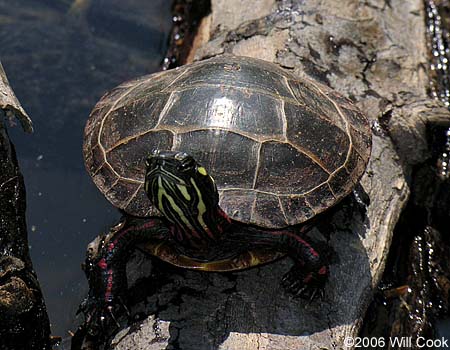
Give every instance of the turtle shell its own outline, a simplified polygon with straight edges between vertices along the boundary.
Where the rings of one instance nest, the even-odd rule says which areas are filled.
[[[206,60],[176,69],[146,76],[124,83],[102,97],[93,110],[85,128],[84,153],[86,167],[98,187],[112,204],[135,216],[160,215],[151,204],[144,191],[145,158],[156,149],[185,151],[190,154],[209,171],[215,180],[219,191],[221,208],[234,220],[267,228],[280,228],[301,223],[335,204],[350,192],[364,172],[370,155],[371,145],[371,133],[368,121],[352,102],[329,88],[315,81],[298,77],[271,63],[252,58],[225,55]]]

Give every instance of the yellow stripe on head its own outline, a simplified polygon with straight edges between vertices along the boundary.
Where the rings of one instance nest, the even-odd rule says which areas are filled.
[[[177,187],[182,194],[184,198],[188,201],[192,200],[191,199],[191,197],[187,190],[186,186],[178,184],[176,184]]]
[[[203,228],[205,231],[209,231],[209,229],[205,222],[203,218],[203,214],[207,211],[205,204],[203,200],[201,191],[199,189],[196,184],[194,179],[192,177],[190,180],[196,191],[198,196],[198,202],[197,206],[198,212],[197,220]]]
[[[169,187],[171,184],[167,182],[160,177],[158,177],[158,199],[159,209],[164,215],[168,220],[174,223],[177,223],[177,218],[171,215],[164,210],[163,197],[167,199],[170,207],[173,212],[177,214],[178,217],[185,226],[190,230],[194,230],[194,228],[186,217],[182,209],[178,206],[173,198],[168,194],[163,185],[163,180]],[[177,224],[181,224],[180,222]]]

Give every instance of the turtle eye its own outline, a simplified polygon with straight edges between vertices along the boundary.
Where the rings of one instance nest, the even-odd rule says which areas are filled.
[[[179,169],[182,171],[186,171],[192,169],[194,166],[195,168],[195,163],[194,159],[189,157],[182,161],[180,165],[179,164]]]
[[[154,157],[152,156],[148,158],[145,161],[147,167],[153,167],[155,163],[156,162]]]

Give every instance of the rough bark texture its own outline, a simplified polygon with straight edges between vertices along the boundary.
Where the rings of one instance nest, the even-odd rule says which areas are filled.
[[[1,251],[0,266],[0,349],[50,349],[50,333],[49,322],[39,285],[32,267],[28,249],[27,231],[25,220],[25,191],[23,178],[19,170],[14,147],[10,141],[4,124],[5,116],[11,119],[16,118],[20,120],[25,130],[32,131],[31,121],[17,100],[7,81],[3,68],[0,62],[0,247]]]
[[[279,285],[280,278],[293,263],[287,259],[258,268],[231,274],[198,273],[191,271],[175,271],[165,277],[164,283],[153,284],[152,294],[131,310],[132,314],[143,312],[153,314],[147,320],[122,330],[113,341],[116,349],[168,349],[199,350],[206,349],[235,350],[256,349],[260,350],[337,349],[345,348],[343,339],[357,334],[373,289],[380,279],[395,225],[409,195],[408,179],[412,166],[428,157],[425,130],[427,122],[449,119],[447,110],[427,97],[428,86],[424,12],[422,1],[376,0],[279,1],[271,0],[246,1],[212,0],[212,14],[204,23],[208,28],[209,40],[196,51],[196,60],[227,53],[257,57],[274,62],[298,75],[311,75],[354,100],[373,122],[374,135],[371,161],[362,182],[362,189],[329,214],[325,224],[320,225],[313,233],[318,239],[329,236],[328,243],[334,252],[324,298],[310,302],[290,297]],[[139,292],[155,278],[154,265],[138,252],[128,265],[130,286]]]

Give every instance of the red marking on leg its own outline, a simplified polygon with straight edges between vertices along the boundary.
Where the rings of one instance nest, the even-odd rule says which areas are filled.
[[[312,277],[312,273],[310,273],[303,278],[303,282],[306,284],[310,282],[313,276]]]
[[[231,219],[229,217],[223,210],[219,208],[217,212],[218,215],[223,218],[229,223],[231,223]]]
[[[175,231],[177,232],[177,240],[180,241],[180,242],[184,240],[184,237],[179,230]]]
[[[215,238],[216,240],[216,238],[211,231],[212,230],[206,229],[205,230],[205,231],[210,238],[214,240]]]
[[[105,258],[102,258],[98,263],[97,265],[103,270],[105,270],[107,268],[107,264]]]
[[[272,233],[276,235],[286,235],[292,238],[293,238],[306,247],[307,247],[311,255],[315,256],[313,257],[318,257],[319,255],[310,244],[297,235],[293,233],[286,231],[273,231]]]
[[[133,226],[127,228],[121,231],[119,231],[120,233],[115,237],[113,242],[110,243],[108,250],[109,251],[113,250],[115,245],[116,245],[121,238],[129,232],[138,230],[138,231],[152,228],[156,225],[154,221],[155,220],[150,220],[148,221],[142,225],[137,227]]]
[[[229,224],[231,224],[231,220],[225,212],[219,208],[217,211],[217,215],[221,218],[225,220],[225,222],[218,220],[217,229],[218,233],[221,234],[223,233]],[[214,239],[217,237],[213,237]]]
[[[171,236],[175,239],[179,241],[182,241],[183,239],[183,237],[179,229],[178,231],[175,225],[170,225],[169,229]]]
[[[328,270],[326,266],[323,266],[318,270],[318,274],[323,275],[327,274]]]
[[[105,302],[109,303],[110,302],[112,301],[112,296],[113,278],[113,273],[112,269],[109,269],[107,272],[108,276],[107,277],[107,282],[105,294]]]
[[[129,227],[123,230],[116,234],[113,241],[108,244],[107,250],[109,253],[113,251],[117,245],[119,241],[123,236],[132,231],[149,229],[155,226],[157,224],[152,220],[150,220],[138,227],[134,226]],[[107,276],[105,292],[104,296],[105,302],[110,303],[112,300],[113,278],[113,270],[108,268],[108,264],[105,258],[103,258],[98,262],[98,266],[103,270],[107,269]]]
[[[201,237],[196,230],[190,230],[189,233],[191,236],[195,237],[200,239]]]

